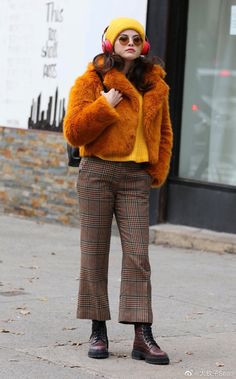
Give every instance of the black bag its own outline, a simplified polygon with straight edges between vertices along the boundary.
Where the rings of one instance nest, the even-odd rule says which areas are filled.
[[[81,159],[79,148],[80,147],[74,147],[67,143],[68,164],[68,166],[73,167],[78,167],[80,163]],[[102,74],[100,72],[96,71],[96,72],[100,79],[103,87],[104,92],[108,92],[108,90],[106,86],[104,85],[103,80]]]
[[[80,163],[81,160],[79,148],[71,146],[68,142],[67,144],[67,148],[68,162],[68,166],[73,167],[78,167]]]

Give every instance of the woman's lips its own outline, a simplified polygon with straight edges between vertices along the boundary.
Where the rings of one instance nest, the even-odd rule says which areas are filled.
[[[131,48],[127,49],[126,50],[126,51],[131,52],[135,52],[135,49]]]

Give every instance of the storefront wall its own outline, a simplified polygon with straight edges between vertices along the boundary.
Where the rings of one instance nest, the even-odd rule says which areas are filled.
[[[76,185],[77,169],[67,166],[67,162],[66,145],[62,133],[58,133],[38,130],[28,130],[0,127],[0,170],[1,174],[0,189],[0,214],[6,213],[29,218],[39,222],[55,223],[73,226],[79,226],[78,203],[76,191]]]

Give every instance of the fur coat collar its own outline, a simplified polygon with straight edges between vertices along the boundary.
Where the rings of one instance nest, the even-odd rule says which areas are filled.
[[[143,104],[144,124],[144,128],[147,122],[151,122],[155,118],[156,114],[162,105],[164,97],[168,95],[169,88],[165,81],[163,80],[166,74],[162,67],[159,65],[154,65],[152,71],[146,74],[146,80],[154,84],[153,88],[146,92],[143,97]],[[129,98],[131,107],[137,113],[139,105],[138,96],[138,91],[126,77],[123,73],[113,68],[105,74],[104,79],[104,83],[108,89],[114,88],[122,93],[124,97]],[[95,79],[97,82],[97,75],[94,67],[91,62],[88,66],[88,71]]]

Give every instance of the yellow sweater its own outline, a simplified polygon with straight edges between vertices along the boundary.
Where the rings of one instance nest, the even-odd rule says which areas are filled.
[[[135,141],[134,147],[132,151],[129,155],[122,157],[117,156],[109,157],[109,160],[114,161],[133,161],[139,163],[143,162],[147,162],[149,161],[148,150],[147,145],[145,141],[143,129],[143,114],[142,110],[143,100],[142,95],[139,94],[139,111],[138,124]],[[101,155],[96,155],[100,158],[105,160],[108,159]]]

